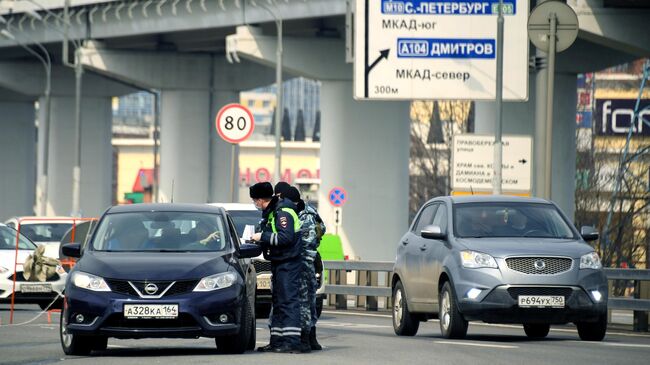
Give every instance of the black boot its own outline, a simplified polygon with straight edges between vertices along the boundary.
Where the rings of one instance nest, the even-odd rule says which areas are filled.
[[[270,352],[279,353],[288,353],[297,354],[302,353],[301,347],[299,344],[295,345],[287,344],[288,343],[284,343],[278,347],[273,348]]]
[[[300,349],[302,353],[310,353],[311,351],[310,338],[310,332],[303,329],[301,332],[301,338]]]
[[[259,352],[272,352],[277,348],[280,346],[279,341],[279,336],[274,336],[272,335],[270,339],[270,343],[264,346],[258,347],[257,350]]]
[[[309,334],[309,342],[311,350],[322,350],[322,346],[318,343],[316,336],[316,327],[311,327],[311,330]]]

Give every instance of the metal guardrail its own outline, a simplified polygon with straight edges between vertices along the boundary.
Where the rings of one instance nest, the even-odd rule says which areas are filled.
[[[324,287],[325,294],[336,295],[336,303],[337,309],[345,309],[347,305],[345,296],[366,297],[365,307],[369,310],[377,310],[377,297],[391,298],[392,292],[390,285],[390,279],[394,263],[385,261],[378,262],[364,261],[323,261],[324,269],[329,270],[330,284],[326,283]],[[630,310],[635,311],[635,330],[647,330],[648,314],[650,310],[650,297],[644,298],[608,297],[608,309]],[[609,280],[632,280],[636,282],[638,290],[640,281],[650,281],[650,270],[630,269],[618,269],[608,268],[603,270]],[[357,271],[357,282],[365,281],[366,285],[347,285],[345,272]],[[386,282],[384,286],[377,285],[377,275],[380,271],[387,273]]]

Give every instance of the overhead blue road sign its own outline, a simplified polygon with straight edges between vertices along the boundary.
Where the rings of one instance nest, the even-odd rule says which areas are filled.
[[[495,59],[496,43],[494,39],[442,39],[420,38],[398,38],[397,43],[397,54],[398,58],[443,58],[466,59]]]

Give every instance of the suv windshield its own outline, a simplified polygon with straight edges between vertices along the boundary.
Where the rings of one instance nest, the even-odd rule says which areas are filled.
[[[454,204],[454,230],[456,237],[462,238],[479,237],[530,237],[576,239],[576,235],[554,206],[549,204],[535,203],[515,203],[490,202],[486,203],[470,203]]]
[[[234,224],[238,233],[239,237],[242,237],[246,225],[250,225],[257,226],[261,219],[261,212],[254,210],[229,210],[228,212],[232,218]]]
[[[97,230],[92,246],[95,251],[149,251],[168,252],[221,251],[229,247],[223,218],[220,214],[189,212],[132,212],[106,215],[102,220]]]
[[[26,222],[21,224],[20,231],[31,240],[35,242],[60,242],[67,231],[74,225],[72,223],[38,223]]]

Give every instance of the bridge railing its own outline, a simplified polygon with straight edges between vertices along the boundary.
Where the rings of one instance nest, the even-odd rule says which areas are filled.
[[[394,262],[382,261],[324,261],[324,267],[328,272],[328,280],[324,288],[325,293],[329,295],[328,303],[339,309],[348,309],[348,296],[353,296],[356,307],[376,312],[380,308],[390,308],[392,292],[390,281]],[[650,312],[650,270],[630,269],[613,269],[609,268],[604,271],[610,283],[610,294],[615,280],[634,281],[634,298],[626,297],[608,297],[608,309],[628,310],[634,311],[633,327],[635,331],[648,331],[648,312]],[[351,276],[353,283],[346,283]]]

